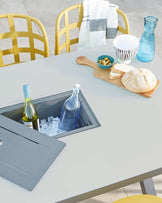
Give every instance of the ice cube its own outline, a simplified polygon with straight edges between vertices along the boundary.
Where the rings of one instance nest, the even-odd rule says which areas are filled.
[[[45,124],[41,125],[40,130],[40,132],[45,134],[48,135],[49,133],[49,128],[48,123],[43,123]]]
[[[42,119],[40,123],[41,126],[47,123],[46,119]]]
[[[62,133],[63,133],[67,132],[58,128],[59,119],[60,121],[59,117],[53,118],[55,117],[51,116],[47,118],[47,121],[46,119],[42,119],[40,123],[40,132],[52,137],[53,136],[55,136]]]
[[[47,118],[48,122],[51,123],[56,119],[52,116],[51,116]]]

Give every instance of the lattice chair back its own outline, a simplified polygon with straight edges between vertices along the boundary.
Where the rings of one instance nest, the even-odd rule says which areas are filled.
[[[40,55],[44,57],[48,57],[49,55],[49,51],[48,40],[46,32],[41,22],[35,18],[27,15],[19,14],[3,14],[5,15],[0,15],[0,21],[6,19],[7,19],[8,27],[9,27],[9,31],[0,34],[0,67],[9,65],[17,63],[24,62],[24,61],[25,60],[21,61],[21,54],[30,54],[30,59],[28,60],[34,60],[36,59],[36,55]],[[26,31],[21,31],[23,30],[17,31],[16,29],[15,22],[16,20],[20,21],[20,19],[24,19],[23,22],[23,26],[25,21],[25,26],[27,27]],[[7,43],[3,43],[5,44],[3,50],[1,46],[1,41],[5,40],[11,40],[12,44],[12,48],[7,48]],[[4,57],[7,55],[13,55],[14,60],[10,63],[5,64],[4,61]],[[18,39],[28,38],[28,47],[25,43],[25,46],[19,46]],[[43,44],[42,49],[34,47],[36,43],[35,40],[37,41],[37,44]]]
[[[113,202],[114,203],[162,203],[162,198],[158,197],[154,195],[145,194],[143,195],[139,195],[129,196],[118,200]]]
[[[63,10],[58,16],[56,21],[55,32],[55,55],[57,55],[65,48],[66,48],[66,52],[70,52],[70,45],[72,45],[78,43],[79,39],[78,37],[71,39],[70,35],[70,31],[77,28],[80,28],[82,22],[83,14],[83,5],[81,2],[80,4],[74,5]],[[119,25],[118,26],[118,31],[124,34],[129,34],[129,24],[128,19],[126,15],[122,10],[118,9],[117,8],[117,13],[123,18],[125,26],[125,28],[124,28]],[[78,22],[69,23],[69,12],[73,10],[78,10],[77,15],[78,13],[79,20],[78,18]],[[61,40],[60,40],[63,35],[64,33],[65,35],[65,44],[64,42],[61,46],[60,44]],[[60,27],[62,19],[64,19],[64,27]],[[76,16],[75,17],[76,19]]]

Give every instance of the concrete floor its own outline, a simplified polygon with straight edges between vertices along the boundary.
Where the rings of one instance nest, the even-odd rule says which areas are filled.
[[[55,24],[57,15],[65,8],[83,1],[79,0],[59,0],[61,1],[55,0],[0,0],[0,14],[11,13],[16,13],[27,14],[37,18],[42,22],[47,32],[48,38],[49,39],[50,55],[54,55],[55,35]],[[140,37],[143,31],[143,20],[144,16],[151,15],[158,17],[159,21],[155,32],[156,40],[156,51],[162,58],[162,39],[161,35],[162,31],[162,0],[135,0],[137,1],[131,0],[113,0],[109,2],[119,4],[119,8],[123,10],[127,15],[129,20],[130,26],[130,33]],[[141,194],[141,191],[139,183],[136,183],[120,189],[97,196],[87,200],[82,201],[82,203],[111,203],[116,200],[130,195]],[[153,178],[158,196],[162,197],[162,176],[158,176]],[[0,33],[3,29],[3,27],[0,27]],[[6,45],[5,41],[2,45]]]

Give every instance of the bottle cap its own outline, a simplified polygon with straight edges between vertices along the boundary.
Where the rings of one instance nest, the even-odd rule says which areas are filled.
[[[78,89],[80,89],[80,84],[78,83],[73,86],[76,87]]]
[[[28,85],[23,85],[23,88],[24,98],[30,98],[30,94],[29,87]]]

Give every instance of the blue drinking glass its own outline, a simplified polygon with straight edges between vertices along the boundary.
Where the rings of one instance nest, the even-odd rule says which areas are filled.
[[[144,18],[144,32],[141,38],[139,48],[137,55],[137,59],[143,62],[148,62],[153,60],[155,53],[155,40],[154,31],[156,27],[158,20],[159,19],[153,16],[148,16]]]

